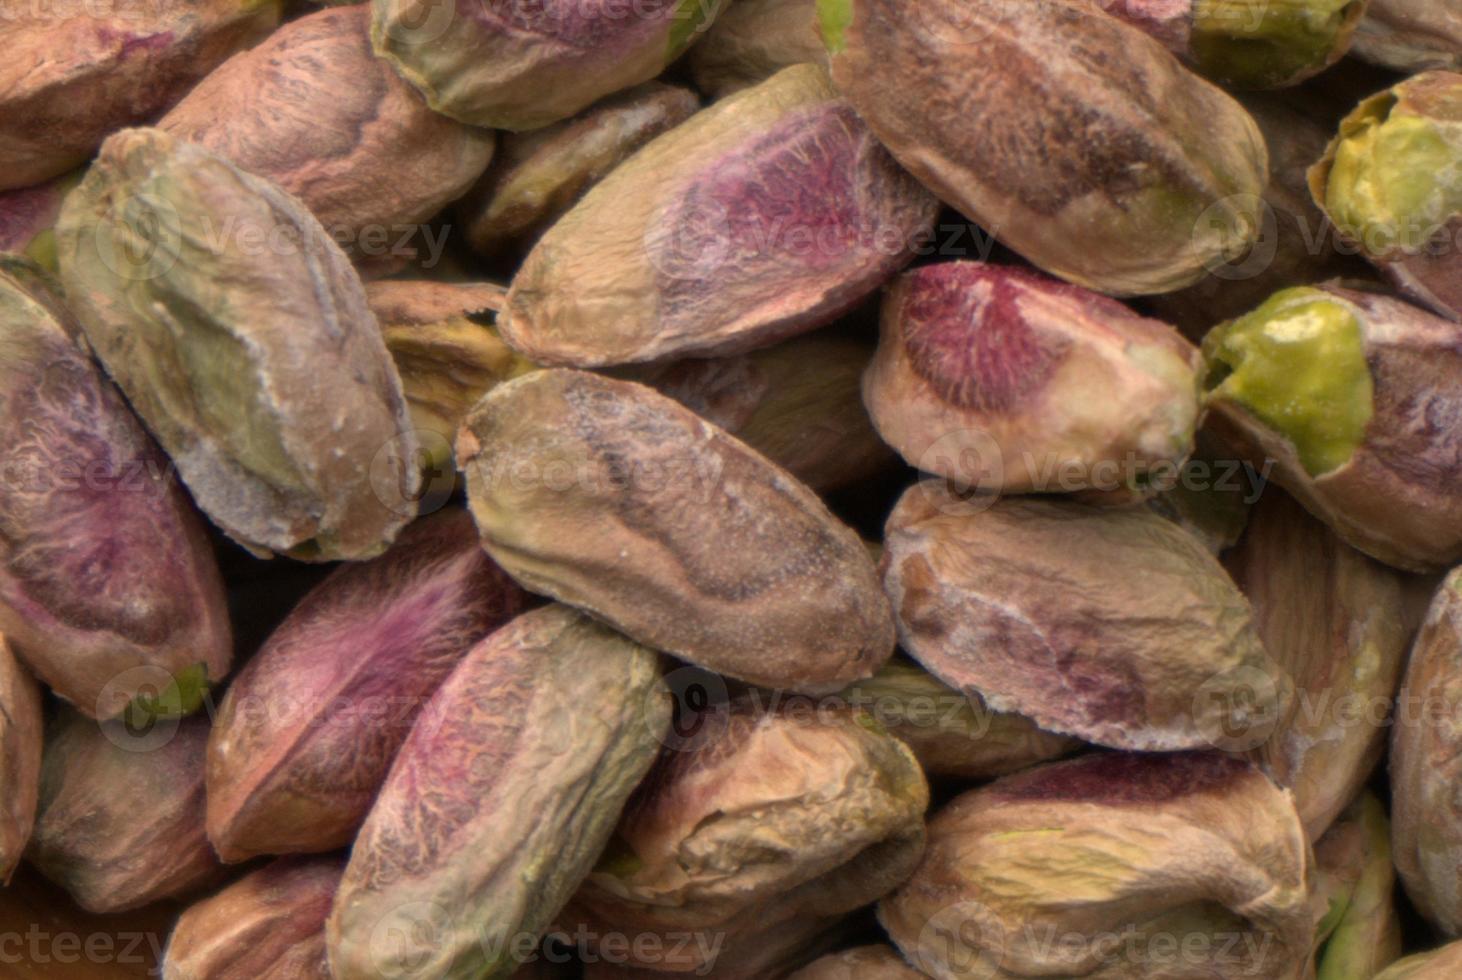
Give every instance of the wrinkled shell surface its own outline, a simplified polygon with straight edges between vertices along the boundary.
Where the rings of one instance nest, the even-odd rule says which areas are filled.
[[[827,54],[817,29],[816,0],[736,0],[723,11],[701,41],[689,52],[688,59],[697,86],[713,98],[720,98],[760,82],[785,68],[804,63],[825,62]]]
[[[36,813],[43,741],[41,692],[39,686],[12,653],[4,636],[0,634],[0,802],[0,868],[0,885],[8,884],[31,835]]]

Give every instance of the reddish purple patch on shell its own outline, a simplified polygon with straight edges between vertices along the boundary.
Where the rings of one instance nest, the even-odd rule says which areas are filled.
[[[1211,752],[1189,752],[1172,754],[1100,753],[1042,767],[1002,780],[986,791],[1011,802],[1086,802],[1107,805],[1149,805],[1166,803],[1189,795],[1215,791],[1255,771],[1251,764],[1243,760]]]
[[[959,408],[992,413],[1008,413],[1047,384],[1064,356],[1067,343],[1030,327],[1023,316],[1020,301],[1027,293],[1042,292],[1087,303],[1096,294],[1018,269],[964,261],[927,266],[908,274],[903,302],[897,313],[910,368],[942,397]],[[1116,304],[1126,317],[1130,312]]]
[[[677,6],[676,0],[636,0],[632,4],[621,0],[470,0],[465,6],[471,15],[490,30],[548,38],[576,48],[586,49],[615,42],[617,38],[642,33],[645,29],[664,30],[662,24]]]
[[[0,193],[0,252],[15,252],[24,250],[38,232],[53,224],[59,210],[61,197],[52,183]]]

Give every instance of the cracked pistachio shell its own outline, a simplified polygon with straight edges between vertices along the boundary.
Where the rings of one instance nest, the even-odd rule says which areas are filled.
[[[1301,980],[1309,969],[1314,928],[1307,894],[1312,855],[1289,797],[1248,762],[1212,753],[1156,755],[1102,753],[1028,770],[959,796],[931,819],[925,860],[906,885],[879,905],[879,918],[910,963],[939,980],[992,980],[1059,976],[1098,980],[1265,977],[1271,980]]]
[[[419,478],[414,443],[400,383],[360,283],[344,254],[298,200],[202,149],[154,129],[135,129],[111,136],[80,186],[67,198],[58,231],[61,280],[87,338],[104,366],[174,462],[198,506],[232,538],[259,554],[275,552],[307,560],[361,559],[379,554],[414,515]]]
[[[47,732],[42,767],[38,814],[27,860],[48,878],[65,888],[80,907],[95,914],[121,912],[204,888],[220,878],[222,869],[204,833],[204,762],[210,722],[202,716],[164,722],[144,731],[114,722],[98,722],[66,709]]]
[[[817,65],[799,65],[699,112],[627,159],[546,232],[527,257],[511,283],[503,337],[523,354],[545,363],[587,367],[746,351],[824,325],[852,307],[910,261],[937,214],[936,200],[896,165]]]
[[[452,508],[412,524],[386,553],[372,561],[341,566],[303,599],[234,680],[222,702],[208,746],[208,836],[223,861],[234,863],[259,855],[327,851],[349,845],[385,779],[393,759],[429,698],[471,647],[526,607],[528,598],[483,552],[467,512]]]
[[[538,130],[504,136],[497,162],[457,208],[471,246],[489,257],[513,251],[514,247],[529,246],[606,174],[650,140],[687,119],[700,108],[698,97],[688,89],[659,82],[648,82],[604,100],[572,118]]]
[[[1320,72],[1345,56],[1368,0],[1096,0],[1109,13],[1149,33],[1201,73],[1227,87],[1266,89],[1293,85]]]
[[[1146,508],[1108,509],[1076,503],[1014,498],[974,503],[953,495],[937,480],[911,486],[888,520],[882,569],[904,649],[949,686],[979,694],[993,710],[1023,714],[1044,729],[1119,748],[1154,751],[1223,745],[1230,733],[1282,717],[1292,701],[1293,685],[1286,673],[1266,654],[1254,628],[1250,605],[1199,539]]]
[[[745,354],[637,367],[624,371],[626,378],[647,384],[736,436],[818,492],[825,493],[860,483],[888,469],[895,456],[874,429],[861,399],[861,377],[874,350],[860,340],[819,332]]]
[[[162,969],[162,980],[331,980],[325,951],[324,927],[343,869],[343,858],[279,859],[253,872],[183,912],[170,936]]]
[[[1265,494],[1253,512],[1244,540],[1227,564],[1251,605],[1258,634],[1267,652],[1293,678],[1299,695],[1290,713],[1258,744],[1256,759],[1280,785],[1290,788],[1309,837],[1315,841],[1366,784],[1385,750],[1389,706],[1396,695],[1413,631],[1407,626],[1400,574],[1345,545],[1331,531],[1278,489]]]
[[[564,606],[554,605],[524,614],[478,643],[441,686],[406,740],[356,841],[326,931],[334,980],[460,980],[508,977],[518,965],[516,937],[543,934],[603,849],[626,801],[653,762],[669,727],[671,705],[656,655]]]
[[[133,699],[189,674],[214,683],[228,674],[233,652],[223,584],[205,530],[166,458],[95,363],[50,278],[27,261],[5,256],[0,259],[0,431],[4,431],[4,458],[0,468],[0,630],[38,677],[87,716],[118,717]]]
[[[1414,76],[1366,100],[1341,122],[1339,131],[1323,158],[1309,170],[1310,187],[1316,204],[1322,208],[1342,238],[1351,243],[1406,294],[1449,319],[1462,320],[1462,162],[1462,72],[1436,71]]]
[[[30,838],[36,814],[43,734],[41,692],[37,683],[13,655],[4,636],[0,633],[0,802],[0,878],[0,887],[8,883]]]
[[[211,74],[156,124],[161,130],[194,143],[249,172],[272,181],[305,204],[333,238],[351,254],[369,257],[368,235],[380,235],[382,245],[397,239],[402,229],[426,220],[471,188],[493,155],[493,133],[464,125],[432,111],[406,82],[372,54],[368,6],[350,6],[318,11],[288,23],[251,51],[237,55]]]
[[[399,373],[418,444],[429,467],[452,469],[452,442],[468,410],[496,384],[536,369],[536,365],[517,354],[501,340],[495,325],[504,303],[505,289],[492,283],[448,283],[420,280],[387,280],[365,284],[368,301],[381,326],[384,341]]]
[[[1391,861],[1390,830],[1383,805],[1369,791],[1354,802],[1314,848],[1319,879],[1329,872],[1343,874],[1350,882],[1338,908],[1333,904],[1322,927],[1330,926],[1329,936],[1317,954],[1317,980],[1351,980],[1374,977],[1399,957],[1402,946],[1400,924],[1394,903],[1395,871]],[[1335,862],[1344,862],[1346,867],[1335,867]]]
[[[715,707],[678,750],[665,753],[621,821],[614,840],[571,906],[607,931],[666,937],[690,934],[718,936],[725,956],[738,957],[760,946],[785,923],[844,915],[888,893],[906,878],[922,854],[929,787],[911,751],[865,714],[833,706],[785,704],[763,711],[745,702]],[[637,964],[682,972],[710,968],[703,948],[687,943],[660,960]]]
[[[1156,467],[1176,468],[1192,453],[1198,413],[1200,352],[1166,324],[1140,316],[1109,297],[1017,268],[962,261],[923,266],[900,277],[884,296],[879,348],[863,380],[864,401],[880,434],[914,467],[988,492],[1121,491]]]
[[[1401,72],[1412,72],[1433,69],[1462,70],[1462,6],[1451,0],[1371,0],[1366,14],[1359,24],[1353,50],[1360,58]]]
[[[1267,151],[1257,126],[1237,102],[1181,65],[1160,43],[1088,3],[969,3],[964,0],[819,0],[821,27],[837,87],[904,167],[949,204],[1046,272],[1114,296],[1159,293],[1190,285],[1229,254],[1246,249],[1259,231],[1258,209],[1267,178]]]
[[[514,131],[537,129],[570,117],[605,96],[655,78],[706,30],[723,4],[723,0],[642,0],[632,6],[564,0],[510,0],[488,3],[459,0],[372,0],[372,37],[377,54],[419,90],[433,110],[474,125]]]
[[[457,439],[457,456],[466,476],[469,503],[488,553],[526,588],[582,608],[640,642],[728,676],[769,687],[824,693],[871,675],[894,651],[894,629],[873,563],[857,534],[836,519],[811,490],[751,448],[667,397],[641,385],[577,371],[542,370],[496,387],[470,413]]]
[[[1462,805],[1456,791],[1462,757],[1462,733],[1458,728],[1462,713],[1462,568],[1450,573],[1436,594],[1426,620],[1414,644],[1396,708],[1389,766],[1391,780],[1394,860],[1407,893],[1420,913],[1449,937],[1462,935],[1462,835]]]
[[[1373,980],[1454,980],[1462,971],[1462,942],[1454,942],[1436,950],[1411,956],[1397,962],[1387,969],[1374,976]]]
[[[1331,285],[1284,290],[1247,315],[1215,327],[1204,342],[1209,427],[1273,469],[1273,479],[1352,546],[1398,569],[1437,572],[1462,559],[1462,352],[1457,325],[1386,295]]]
[[[918,980],[926,976],[914,969],[891,947],[882,944],[858,947],[822,957],[792,975],[790,980]]]
[[[978,780],[1004,775],[1072,753],[1082,745],[1077,739],[1042,731],[1033,721],[1020,715],[992,711],[977,694],[955,691],[917,664],[898,660],[887,662],[873,678],[853,684],[837,695],[837,699],[868,714],[909,746],[928,775]]]
[[[713,98],[720,98],[759,83],[782,69],[799,64],[825,62],[827,54],[817,29],[816,0],[737,0],[726,8],[687,57],[696,86]]]
[[[10,253],[27,256],[54,275],[56,263],[54,228],[59,217],[64,197],[81,180],[82,172],[78,171],[33,186],[0,192],[0,253]]]
[[[83,164],[110,133],[123,127],[145,124],[164,111],[229,56],[262,40],[280,22],[281,0],[198,0],[186,3],[89,3],[78,0],[9,3],[3,14],[7,55],[0,67],[0,190],[37,184]]]

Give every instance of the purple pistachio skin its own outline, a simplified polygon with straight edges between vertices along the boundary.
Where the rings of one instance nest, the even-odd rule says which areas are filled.
[[[83,164],[110,132],[153,120],[232,54],[262,40],[280,21],[281,0],[192,0],[186,3],[147,2],[85,3],[59,2],[16,2],[1,11],[7,55],[0,64],[0,191],[37,184]]]
[[[602,97],[654,78],[712,23],[724,0],[638,0],[633,4],[565,0],[372,0],[372,36],[376,52],[422,93],[433,110],[474,125],[512,131],[536,129],[570,117]]]
[[[223,700],[208,750],[208,834],[221,858],[233,864],[257,855],[328,851],[350,843],[422,707],[471,646],[527,606],[528,598],[481,549],[469,514],[456,509],[428,517],[409,527],[388,552],[372,561],[341,567],[302,601],[239,675]]]
[[[207,680],[218,681],[230,670],[232,643],[221,577],[203,526],[165,457],[91,358],[53,283],[35,266],[17,258],[0,258],[0,432],[4,433],[4,465],[0,472],[0,630],[40,679],[87,716],[116,717],[134,697],[199,664]]]

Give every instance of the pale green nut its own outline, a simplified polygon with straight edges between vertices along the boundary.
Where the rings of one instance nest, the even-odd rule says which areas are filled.
[[[1374,410],[1373,380],[1366,359],[1363,332],[1357,314],[1347,303],[1318,289],[1302,287],[1281,291],[1249,314],[1216,327],[1204,340],[1208,397],[1238,403],[1264,423],[1289,439],[1306,471],[1317,478],[1344,465],[1361,445]]]
[[[192,665],[175,674],[165,688],[153,695],[140,694],[131,701],[125,710],[123,718],[128,727],[137,730],[145,730],[153,721],[186,717],[201,709],[210,686],[206,664],[200,662]]]
[[[1224,84],[1243,88],[1266,89],[1290,85],[1319,72],[1343,55],[1366,6],[1364,0],[1194,0],[1190,56],[1202,73]]]

